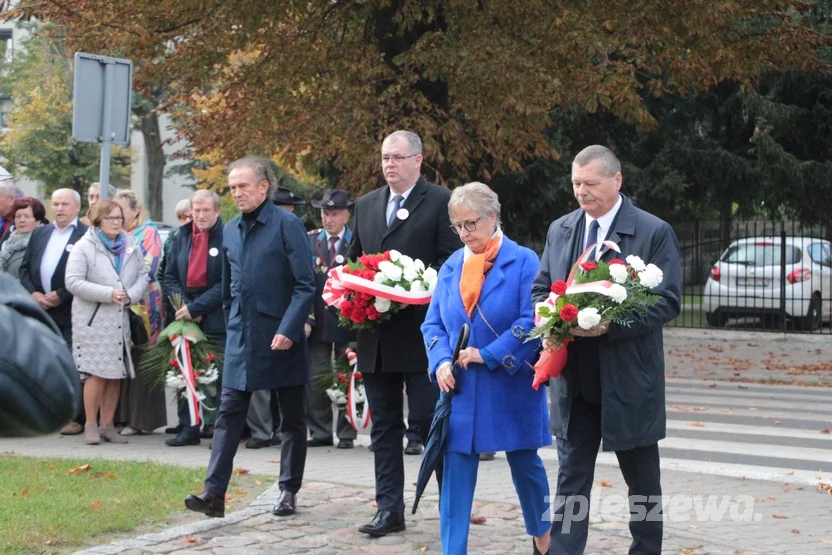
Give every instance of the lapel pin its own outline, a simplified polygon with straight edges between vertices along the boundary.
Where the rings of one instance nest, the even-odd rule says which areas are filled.
[[[65,249],[68,253],[72,251],[73,247],[73,244],[67,244]]]
[[[209,254],[211,257],[215,257],[218,256],[219,252],[217,248],[214,247],[209,250]]]
[[[126,250],[126,254],[132,254],[134,250],[133,247],[128,247]]]
[[[343,264],[345,260],[343,256],[344,255],[338,254],[335,258],[335,262],[338,264]]]
[[[397,211],[396,215],[399,220],[406,220],[409,216],[409,211],[405,208],[401,208]]]

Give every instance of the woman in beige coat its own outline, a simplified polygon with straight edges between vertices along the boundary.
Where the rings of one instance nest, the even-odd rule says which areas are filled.
[[[76,243],[68,259],[66,271],[66,287],[74,296],[72,308],[73,346],[74,360],[79,371],[86,380],[84,388],[84,403],[86,415],[85,440],[86,444],[98,444],[101,438],[108,442],[121,443],[127,442],[115,430],[113,419],[118,401],[122,379],[136,376],[130,354],[131,337],[128,313],[130,306],[144,295],[150,279],[137,241],[122,230],[124,215],[122,208],[115,201],[105,200],[97,203],[90,216],[91,226],[87,233]],[[101,430],[97,425],[100,410]]]

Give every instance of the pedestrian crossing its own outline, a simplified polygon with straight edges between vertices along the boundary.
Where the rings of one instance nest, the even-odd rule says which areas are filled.
[[[814,485],[832,482],[832,407],[832,388],[761,385],[718,381],[689,380],[673,378],[666,382],[667,422],[667,438],[659,443],[663,469],[686,471],[742,478]],[[618,465],[615,454],[600,452],[598,464]],[[555,448],[541,450],[541,455],[548,459],[556,459]]]

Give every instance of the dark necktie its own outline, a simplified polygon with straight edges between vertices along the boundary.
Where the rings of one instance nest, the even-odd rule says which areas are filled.
[[[599,224],[597,220],[593,220],[590,225],[586,243],[584,248],[586,249],[593,245],[597,242],[598,236]],[[595,248],[588,256],[587,260],[594,261],[596,249]]]
[[[329,260],[330,266],[334,265],[336,256],[336,250],[335,246],[340,237],[336,236],[330,236],[329,239]]]
[[[393,209],[389,217],[387,223],[389,229],[393,222],[396,217],[396,214],[400,208],[403,199],[403,195],[395,195],[393,198],[394,204]]]

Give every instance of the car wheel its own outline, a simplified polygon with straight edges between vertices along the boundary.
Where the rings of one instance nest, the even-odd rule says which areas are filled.
[[[706,313],[706,319],[709,326],[714,327],[723,327],[727,322],[727,314],[723,312],[714,312],[712,313]]]
[[[821,298],[819,294],[814,294],[811,300],[805,316],[798,319],[796,323],[801,330],[806,331],[813,331],[819,328],[821,324]]]

